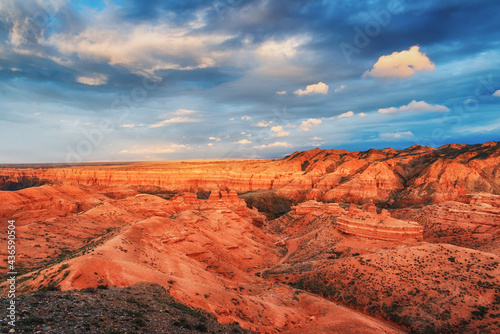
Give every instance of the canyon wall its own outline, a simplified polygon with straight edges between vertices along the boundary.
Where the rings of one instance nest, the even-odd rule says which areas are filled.
[[[380,207],[404,207],[409,205],[435,203],[466,198],[467,194],[500,194],[500,145],[496,141],[479,145],[449,145],[436,149],[428,147],[414,146],[404,150],[385,149],[356,152],[317,149],[293,154],[282,159],[266,160],[187,162],[159,162],[72,166],[33,166],[29,168],[0,168],[0,189],[14,188],[23,184],[58,183],[81,186],[123,186],[143,191],[155,191],[159,189],[176,193],[187,192],[233,190],[240,194],[260,190],[275,190],[276,195],[298,202],[308,199],[330,202],[349,202],[361,204],[371,199]]]

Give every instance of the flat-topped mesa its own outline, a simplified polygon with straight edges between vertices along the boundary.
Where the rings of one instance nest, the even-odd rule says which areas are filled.
[[[364,237],[390,241],[400,241],[410,239],[423,240],[423,227],[415,222],[400,220],[391,217],[388,211],[384,209],[379,215],[372,212],[361,212],[354,214],[349,214],[346,216],[341,216],[336,219],[337,227],[339,230],[345,233]]]
[[[419,223],[400,220],[390,217],[390,212],[382,208],[381,213],[377,214],[377,209],[371,200],[363,206],[363,209],[359,209],[357,205],[351,203],[346,211],[335,203],[323,203],[312,200],[310,200],[292,207],[292,214],[299,216],[303,216],[307,215],[318,216],[325,215],[336,216],[337,228],[344,233],[371,238],[392,241],[399,241],[409,239],[423,240],[423,227],[418,224]]]
[[[307,201],[291,207],[293,213],[297,215],[301,216],[309,214],[319,215],[322,214],[322,203],[312,200],[308,200],[310,201]]]
[[[332,215],[336,216],[346,214],[346,211],[340,207],[337,203],[324,203],[318,202],[314,200],[308,200],[310,201],[303,202],[295,206],[292,206],[292,211],[295,215],[302,216],[310,214],[315,216],[324,215]]]

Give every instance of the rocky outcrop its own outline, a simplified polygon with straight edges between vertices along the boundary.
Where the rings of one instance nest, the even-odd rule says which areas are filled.
[[[400,220],[390,217],[390,213],[386,209],[382,209],[381,213],[377,214],[377,208],[372,201],[367,202],[360,210],[355,204],[351,203],[346,211],[335,203],[322,203],[311,200],[292,207],[292,215],[299,216],[304,216],[308,215],[315,216],[329,216],[336,217],[336,225],[339,230],[345,233],[369,238],[392,241],[400,241],[408,239],[423,240],[423,227],[415,222]]]
[[[423,227],[414,222],[399,220],[388,216],[388,211],[381,214],[365,213],[339,217],[336,219],[337,227],[340,231],[349,234],[376,239],[392,241],[402,241],[408,239],[423,240]]]
[[[244,200],[238,197],[237,193],[233,190],[228,192],[224,191],[213,191],[207,200],[198,199],[195,193],[184,193],[174,197],[164,205],[166,209],[174,213],[178,213],[190,210],[198,210],[202,211],[211,210],[215,210],[221,213],[228,213],[233,212],[244,218],[251,219],[254,225],[261,226],[266,220],[266,216],[254,209],[248,208]]]
[[[480,193],[476,194],[469,194],[463,195],[457,198],[457,201],[460,202],[468,204],[486,204],[495,207],[500,208],[500,196],[486,193]]]
[[[10,189],[12,185],[33,186],[45,183],[59,183],[76,186],[100,186],[127,187],[139,190],[153,187],[173,193],[220,191],[234,190],[239,194],[258,191],[273,191],[275,195],[289,200],[294,203],[309,200],[343,203],[344,202],[362,204],[371,199],[376,205],[388,207],[404,207],[417,204],[439,203],[460,198],[469,194],[489,194],[500,195],[500,146],[496,141],[479,145],[448,145],[437,149],[415,145],[405,150],[384,149],[379,151],[349,152],[342,150],[324,150],[316,149],[304,152],[297,152],[285,158],[273,160],[135,163],[110,165],[56,166],[32,166],[28,168],[0,168],[0,189],[4,186]]]
[[[339,215],[346,214],[346,211],[337,204],[335,203],[323,203],[312,200],[307,201],[292,207],[292,213],[298,216],[302,216],[310,214],[315,216],[326,215],[338,216]]]
[[[76,213],[87,210],[96,205],[102,202],[105,197],[97,195],[90,195],[77,187],[61,185],[55,185],[53,186],[45,185],[40,187],[28,188],[14,192],[8,191],[0,191],[0,218],[11,218],[20,213],[30,210],[48,210],[52,212],[56,212],[61,216],[65,216],[72,213]]]

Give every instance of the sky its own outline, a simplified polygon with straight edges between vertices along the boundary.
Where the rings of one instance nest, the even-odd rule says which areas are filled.
[[[316,148],[358,150],[391,148],[402,149],[416,144],[435,147],[451,143],[475,144],[500,139],[500,2],[493,0],[463,1],[452,0],[326,1],[266,0],[165,1],[121,0],[1,0],[0,8],[0,163],[266,158],[279,158],[294,152]]]

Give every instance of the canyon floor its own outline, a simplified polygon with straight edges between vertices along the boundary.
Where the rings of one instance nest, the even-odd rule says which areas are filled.
[[[17,332],[74,333],[83,328],[88,332],[99,332],[91,321],[82,320],[86,313],[105,325],[108,333],[188,333],[195,332],[228,333],[236,332],[278,333],[492,333],[500,331],[500,226],[500,143],[492,142],[476,145],[448,145],[437,149],[417,146],[402,150],[391,149],[354,152],[315,149],[272,160],[111,163],[101,164],[0,166],[0,224],[5,231],[8,220],[15,220],[18,309]],[[6,305],[7,284],[2,282],[2,305]],[[0,268],[5,283],[7,268],[4,259]],[[2,245],[0,257],[7,259],[7,247]],[[7,244],[7,234],[0,236],[1,245]],[[1,328],[9,328],[2,315]]]

